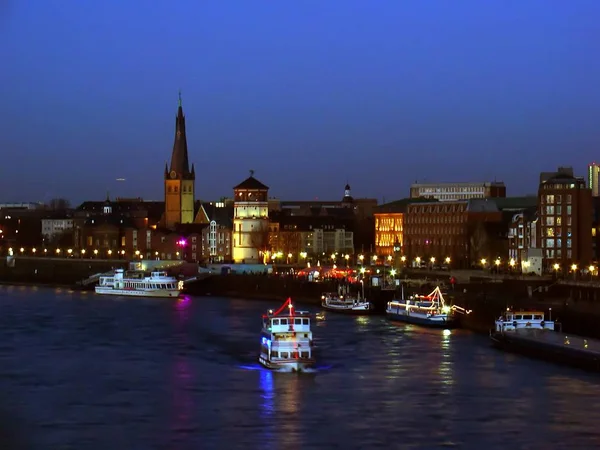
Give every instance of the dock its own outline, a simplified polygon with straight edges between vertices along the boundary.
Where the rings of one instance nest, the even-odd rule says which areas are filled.
[[[520,329],[520,330],[500,332],[492,332],[490,336],[494,345],[499,348],[537,358],[594,371],[600,371],[600,340],[588,338],[550,330],[528,329]]]

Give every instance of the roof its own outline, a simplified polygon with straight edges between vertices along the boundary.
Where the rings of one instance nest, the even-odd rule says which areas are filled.
[[[241,189],[256,190],[267,190],[270,188],[252,176],[251,174],[251,176],[233,188],[235,190]]]
[[[234,208],[231,206],[227,206],[221,207],[212,202],[207,203],[202,203],[202,207],[206,213],[206,217],[209,222],[214,220],[218,225],[224,226],[228,228],[233,228],[233,222]]]
[[[407,207],[409,204],[418,203],[427,203],[438,202],[439,200],[432,198],[420,198],[406,198],[391,202],[380,205],[375,208],[374,212],[375,214],[390,213],[406,213]]]
[[[499,198],[495,198],[491,199],[497,204],[499,210],[513,210],[533,208],[537,208],[538,200],[537,196],[532,196],[510,197]]]

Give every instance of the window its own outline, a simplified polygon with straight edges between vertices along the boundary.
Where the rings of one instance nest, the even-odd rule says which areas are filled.
[[[553,205],[549,205],[547,206],[546,207],[546,215],[553,215],[555,214],[555,210]]]
[[[549,248],[554,248],[554,239],[546,239],[546,247]]]
[[[554,228],[547,228],[546,232],[546,236],[549,237],[554,237]]]
[[[572,244],[572,240],[571,239],[567,239],[567,248],[571,248]]]
[[[554,195],[546,195],[546,203],[551,204],[553,204],[555,199],[554,200]]]
[[[567,203],[570,204],[572,203],[572,196],[573,195],[569,194],[567,196]]]
[[[567,215],[569,215],[570,216],[572,212],[572,207],[571,205],[567,205]]]
[[[557,226],[561,226],[562,224],[562,218],[560,217],[556,217],[556,221],[555,222]]]
[[[547,216],[546,219],[546,225],[549,226],[553,226],[554,224],[554,216]]]

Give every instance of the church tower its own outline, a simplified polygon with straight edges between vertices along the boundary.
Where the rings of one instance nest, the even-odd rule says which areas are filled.
[[[195,187],[195,171],[193,163],[190,170],[189,163],[184,113],[182,107],[181,94],[180,92],[178,110],[176,121],[175,138],[171,158],[170,167],[166,164],[164,177],[165,179],[165,227],[172,228],[177,224],[182,224],[193,223],[194,219]]]

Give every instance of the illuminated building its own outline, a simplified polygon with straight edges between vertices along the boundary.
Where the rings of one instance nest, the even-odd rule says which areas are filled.
[[[538,226],[539,244],[543,251],[544,264],[547,271],[555,264],[566,267],[572,264],[586,264],[592,261],[592,221],[593,217],[592,198],[592,190],[587,188],[583,178],[574,176],[572,167],[561,167],[555,172],[541,174],[538,192]]]
[[[599,181],[600,183],[600,165],[594,162],[588,166],[588,188],[591,189],[593,197],[600,197]]]
[[[254,172],[250,170],[250,177],[234,187],[234,208],[233,231],[233,260],[237,263],[256,263],[264,260],[262,255],[269,250],[269,232],[268,187],[253,177]]]

